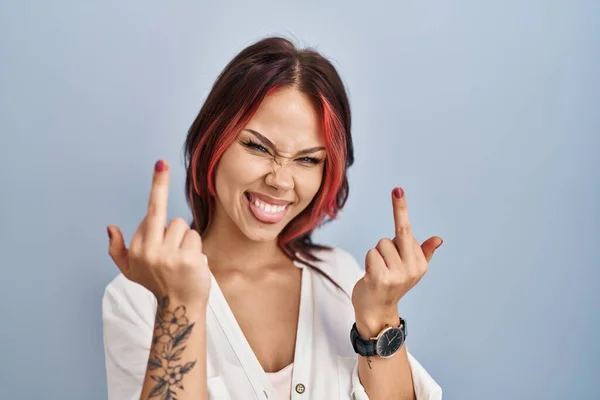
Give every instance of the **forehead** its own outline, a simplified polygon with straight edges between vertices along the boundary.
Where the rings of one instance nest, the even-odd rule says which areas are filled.
[[[265,98],[245,128],[256,130],[269,139],[283,152],[292,152],[315,146],[325,146],[318,114],[309,97],[293,88],[284,88],[273,93]]]

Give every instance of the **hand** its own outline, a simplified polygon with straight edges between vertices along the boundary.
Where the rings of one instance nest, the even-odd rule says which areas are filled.
[[[395,188],[392,198],[396,235],[392,241],[385,238],[380,240],[375,248],[369,250],[366,256],[365,275],[355,285],[352,296],[352,301],[355,311],[357,327],[360,334],[366,338],[377,335],[386,325],[393,326],[398,326],[399,318],[397,307],[400,300],[407,292],[417,284],[426,272],[434,251],[442,245],[442,239],[436,236],[430,238],[420,245],[412,234],[404,192],[401,188]]]
[[[205,257],[202,251],[202,241],[198,232],[190,228],[183,218],[174,218],[166,229],[168,195],[170,174],[168,163],[159,160],[155,167],[147,214],[140,224],[132,239],[129,250],[125,246],[123,235],[117,226],[108,226],[109,242],[109,254],[122,273],[130,280],[143,286],[155,295],[159,300],[166,296],[178,303],[188,304],[207,304],[210,287],[210,274]]]

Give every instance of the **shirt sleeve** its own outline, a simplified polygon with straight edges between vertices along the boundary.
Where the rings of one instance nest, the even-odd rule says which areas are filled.
[[[408,359],[412,374],[415,394],[417,400],[442,400],[442,389],[437,383],[411,354],[407,352]],[[364,388],[360,381],[358,373],[358,359],[353,367],[352,376],[352,389],[351,400],[369,400]]]
[[[145,375],[152,337],[155,308],[145,289],[120,275],[106,288],[102,303],[103,329],[108,395],[108,400],[138,400],[140,395]]]

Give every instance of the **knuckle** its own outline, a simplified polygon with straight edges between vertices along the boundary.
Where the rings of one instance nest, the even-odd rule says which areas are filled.
[[[148,205],[147,214],[148,216],[153,217],[157,216],[159,212],[159,208],[157,204],[155,203],[151,203]]]
[[[157,266],[163,264],[163,258],[159,251],[152,247],[148,247],[146,248],[145,248],[140,256],[141,260],[145,263],[150,266]]]
[[[187,252],[182,252],[180,255],[181,264],[185,267],[193,267],[199,264],[201,260],[199,260],[196,252],[186,251]]]
[[[378,253],[377,249],[373,248],[370,248],[366,255],[367,262],[371,262],[377,259],[378,257]]]
[[[129,251],[129,255],[130,259],[135,260],[140,260],[142,257],[141,258],[142,254],[140,247],[136,245],[132,245]]]
[[[116,250],[114,246],[109,246],[108,250],[108,254],[114,259],[116,255]]]
[[[199,232],[194,229],[190,229],[190,230],[187,234],[196,239],[201,240],[201,236]]]
[[[167,268],[173,270],[173,269],[177,269],[181,264],[181,255],[177,252],[168,252],[163,258],[162,264]]]
[[[376,247],[379,249],[386,249],[391,247],[389,246],[393,246],[393,244],[390,239],[386,238],[383,238],[379,240]]]
[[[412,282],[420,276],[420,272],[419,274],[418,270],[412,270],[407,273],[404,279],[404,283],[407,283]]]
[[[375,282],[375,286],[379,289],[385,290],[390,289],[393,285],[393,281],[388,274],[379,274],[376,279]]]
[[[192,229],[191,228],[189,232],[188,230],[187,236],[188,234],[192,240],[192,244],[193,242],[197,248],[202,249],[202,240],[200,235],[196,230]]]
[[[404,285],[410,279],[408,274],[402,271],[400,271],[397,275],[394,280],[395,285],[398,286]]]
[[[405,224],[401,225],[396,228],[396,232],[398,236],[412,236],[412,229],[410,224]]]
[[[189,228],[189,226],[184,218],[180,217],[175,217],[170,221],[170,225],[175,226],[185,226]]]
[[[407,282],[410,283],[414,284],[420,280],[424,273],[423,271],[419,269],[415,269],[414,271],[411,271],[407,277]]]

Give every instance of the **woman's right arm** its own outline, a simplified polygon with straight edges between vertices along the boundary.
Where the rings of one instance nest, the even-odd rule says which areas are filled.
[[[161,312],[150,293],[142,287],[129,281],[123,276],[119,276],[106,288],[103,300],[103,326],[108,392],[108,400],[132,400],[153,398],[148,395],[155,389],[158,395],[169,390],[181,396],[183,392],[178,386],[183,386],[185,391],[193,393],[204,393],[207,389],[203,387],[195,388],[187,384],[188,379],[202,384],[206,375],[205,360],[205,308],[200,308],[196,311],[187,307],[176,312],[172,307],[164,307]],[[165,323],[165,313],[180,317],[171,323]],[[189,362],[194,362],[194,368],[190,368]],[[190,371],[183,374],[181,368]],[[155,330],[151,324],[154,319]],[[177,339],[177,346],[172,346]],[[145,394],[141,396],[143,388]],[[174,358],[176,352],[180,353]]]
[[[181,304],[170,304],[170,299],[166,296],[159,301],[155,323],[155,327],[140,399],[169,399],[176,398],[180,400],[197,399],[207,399],[206,376],[206,307],[191,307]]]
[[[135,233],[128,250],[120,229],[115,226],[109,226],[109,254],[125,278],[120,283],[121,287],[129,286],[131,290],[143,290],[139,287],[132,289],[132,281],[148,290],[156,300],[155,316],[136,312],[134,302],[127,296],[118,297],[126,291],[120,290],[110,293],[110,284],[107,289],[103,305],[104,331],[109,387],[109,398],[113,392],[120,396],[119,400],[133,400],[141,392],[141,399],[155,399],[202,400],[207,399],[206,342],[206,313],[211,277],[206,258],[203,254],[200,235],[181,218],[175,218],[166,228],[167,203],[169,180],[169,170],[166,162],[158,162],[155,169],[147,214]],[[111,382],[127,382],[125,390],[116,390],[110,387]],[[154,304],[151,297],[147,304]],[[154,327],[147,322],[154,320]]]

